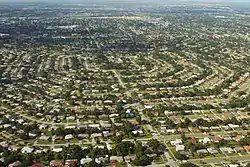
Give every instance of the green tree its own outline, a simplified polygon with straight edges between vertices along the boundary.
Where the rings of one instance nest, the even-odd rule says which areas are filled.
[[[174,155],[176,159],[181,160],[186,160],[188,158],[178,152],[175,152]]]
[[[244,167],[250,167],[250,163],[249,163]]]
[[[90,161],[92,162],[88,163],[87,167],[102,167],[95,162],[96,161]]]
[[[140,159],[141,156],[142,158],[143,152],[143,147],[141,143],[137,142],[136,145],[135,153],[138,159]]]
[[[136,120],[140,125],[141,123],[141,117],[140,116],[136,116]]]
[[[97,154],[95,149],[91,148],[93,149],[90,149],[90,155],[92,159],[92,161],[94,161],[96,157]]]
[[[119,143],[116,147],[116,149],[117,155],[121,155],[123,159],[124,162],[125,160],[125,156],[130,155],[128,154],[133,154],[135,150],[135,147],[133,143],[129,142],[123,142]]]

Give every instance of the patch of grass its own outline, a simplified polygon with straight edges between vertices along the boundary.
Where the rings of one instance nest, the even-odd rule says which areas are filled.
[[[51,144],[51,141],[49,140],[40,140],[36,143],[41,144]]]
[[[70,139],[70,143],[78,143],[79,141],[79,140],[75,138],[71,140]]]
[[[55,144],[64,144],[67,143],[63,140],[55,140]]]
[[[201,165],[201,167],[212,167],[212,165],[208,164],[203,164],[205,165]]]
[[[127,167],[127,163],[125,162],[117,162],[116,167]]]
[[[156,157],[155,156],[154,161],[156,164],[161,164],[165,162],[166,161],[162,161],[164,160],[160,157]]]
[[[250,155],[246,152],[240,152],[241,155]]]

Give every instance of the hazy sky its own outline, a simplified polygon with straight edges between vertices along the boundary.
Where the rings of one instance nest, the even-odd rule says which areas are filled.
[[[250,2],[250,0],[108,0],[111,1],[115,1],[120,2],[118,1],[127,2],[125,1],[134,2],[138,1],[143,2],[166,2],[170,1],[183,2],[195,1],[196,2]],[[98,1],[105,2],[105,0],[0,0],[0,2],[61,2],[59,1],[68,2],[73,2],[71,1],[80,2],[91,2]]]
[[[190,2],[213,3],[225,3],[223,4],[232,3],[250,3],[250,0],[0,0],[0,2],[39,2],[62,3],[87,3],[85,2],[91,3],[100,2],[104,3],[108,1],[109,2],[143,2],[160,3],[164,3],[173,2],[180,3]]]

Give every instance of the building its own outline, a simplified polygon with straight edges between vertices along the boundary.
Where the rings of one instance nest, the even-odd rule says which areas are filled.
[[[23,153],[28,153],[29,154],[33,152],[34,150],[34,148],[27,147],[23,147],[21,151]]]
[[[171,145],[174,146],[179,145],[183,143],[181,139],[177,139],[173,141],[170,141]]]
[[[185,146],[183,145],[176,145],[176,151],[184,151],[185,150]]]

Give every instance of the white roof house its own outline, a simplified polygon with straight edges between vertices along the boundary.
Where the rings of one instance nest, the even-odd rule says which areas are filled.
[[[62,152],[63,149],[61,148],[55,148],[51,151],[56,152]]]
[[[92,159],[87,157],[88,158],[83,158],[80,160],[80,164],[83,165],[92,161]]]
[[[73,135],[71,134],[69,134],[65,136],[65,140],[68,140],[73,139]]]
[[[92,128],[99,128],[100,126],[100,124],[89,124],[88,126]]]
[[[143,131],[139,130],[136,130],[131,132],[136,135],[137,134],[143,134]]]
[[[89,134],[78,134],[78,137],[81,138],[88,138],[89,136]]]
[[[175,133],[176,130],[174,129],[167,129],[166,132],[169,133]]]
[[[21,151],[23,153],[32,153],[34,150],[34,148],[27,147],[23,147]]]
[[[143,106],[147,109],[152,109],[153,107],[149,105],[145,105]]]
[[[183,145],[176,145],[176,151],[185,151],[185,146]]]
[[[110,104],[114,102],[111,100],[105,100],[104,103],[106,104]]]
[[[207,144],[211,142],[211,139],[207,138],[203,138],[205,139],[200,139],[199,141],[205,144]]]
[[[175,146],[178,145],[182,144],[182,140],[181,139],[177,139],[173,141],[170,141],[171,145],[174,145],[172,146],[176,145]]]
[[[110,114],[109,116],[110,118],[117,117],[120,115],[118,114]]]
[[[198,153],[196,154],[202,155],[203,154],[207,154],[209,152],[205,149],[200,149],[196,151]]]
[[[228,164],[228,167],[238,167],[240,165],[236,164]]]
[[[102,145],[98,145],[93,148],[105,149],[104,148],[106,147]]]
[[[123,160],[121,156],[111,156],[110,159],[110,161],[118,161],[118,162]]]
[[[75,117],[73,116],[68,116],[70,117],[66,117],[66,120],[75,120]]]
[[[233,153],[234,151],[232,148],[228,147],[221,147],[220,150],[222,153]]]
[[[240,126],[239,125],[229,124],[228,125],[229,127],[233,129],[239,128]]]
[[[77,127],[73,125],[69,125],[64,127],[66,128],[64,129],[75,129]]]
[[[102,133],[93,133],[92,135],[91,133],[91,138],[102,137]]]
[[[211,154],[218,154],[218,150],[214,149],[216,148],[211,147],[206,149],[208,150],[207,151]]]
[[[41,140],[49,140],[51,138],[48,136],[42,136],[38,139]]]
[[[112,150],[112,148],[111,144],[107,143],[106,145],[108,150]]]

